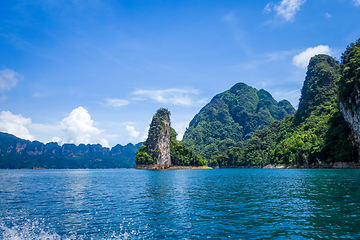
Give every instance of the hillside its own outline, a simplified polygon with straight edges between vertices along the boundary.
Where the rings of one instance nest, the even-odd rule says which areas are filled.
[[[309,167],[324,166],[331,167],[337,162],[351,162],[357,160],[357,153],[356,148],[350,140],[350,129],[343,116],[340,111],[338,90],[342,83],[338,81],[341,75],[340,64],[330,56],[324,55],[316,55],[310,60],[306,77],[301,93],[298,111],[293,115],[287,115],[283,121],[275,121],[263,129],[255,132],[252,137],[248,140],[243,148],[229,148],[226,154],[220,154],[212,158],[209,165],[216,166],[263,166],[269,164],[279,164],[304,167]]]
[[[0,168],[8,168],[12,169],[27,168],[57,168],[55,169],[72,168],[131,168],[135,167],[135,154],[142,142],[135,145],[130,143],[125,146],[118,144],[111,149],[103,147],[99,144],[89,144],[87,145],[81,144],[77,146],[74,144],[65,144],[61,146],[53,142],[45,144],[37,141],[30,141],[18,138],[13,135],[1,132],[0,133]]]
[[[188,128],[185,133],[183,139],[184,146],[192,147],[197,154],[201,155],[204,159],[209,159],[216,154],[225,152],[229,147],[236,146],[242,146],[243,142],[251,137],[256,130],[261,129],[268,125],[275,120],[282,120],[286,115],[294,113],[294,109],[290,103],[286,100],[278,102],[266,91],[262,89],[258,90],[249,86],[244,83],[237,83],[230,89],[215,96],[191,121]]]

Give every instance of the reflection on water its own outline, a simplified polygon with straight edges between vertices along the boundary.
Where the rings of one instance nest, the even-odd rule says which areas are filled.
[[[339,238],[360,239],[360,170],[310,169],[227,169],[201,170],[146,170],[121,169],[117,170],[0,170],[0,239],[129,239],[170,238],[174,239],[193,238],[226,238],[297,239]]]

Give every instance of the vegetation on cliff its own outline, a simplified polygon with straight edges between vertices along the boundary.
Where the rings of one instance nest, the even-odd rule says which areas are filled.
[[[111,149],[103,147],[99,144],[89,144],[87,145],[81,144],[77,146],[74,144],[65,144],[61,146],[54,142],[51,142],[46,144],[36,141],[30,141],[18,138],[11,134],[0,132],[0,168],[16,169],[23,168],[45,168],[62,169],[66,168],[70,169],[83,168],[131,168],[135,167],[135,161],[134,163],[135,154],[141,144],[134,145],[130,143],[125,146],[118,144]]]
[[[356,107],[357,103],[357,98],[359,98],[360,90],[360,39],[355,43],[350,44],[345,51],[342,56],[341,73],[341,77],[339,81],[339,100],[345,104],[345,107],[349,108],[352,106]]]
[[[242,147],[247,139],[250,139],[252,135],[256,130],[261,129],[268,125],[275,120],[281,120],[288,114],[294,113],[294,109],[287,100],[280,101],[279,103],[266,91],[262,89],[259,91],[243,83],[238,83],[230,89],[222,93],[215,96],[192,120],[184,135],[183,141],[185,145],[192,148],[198,154],[206,159],[210,159],[214,156],[220,153],[225,153],[231,147]]]
[[[148,165],[157,164],[157,160],[159,156],[160,151],[156,147],[158,143],[162,133],[162,131],[165,127],[166,121],[170,121],[170,113],[168,109],[162,108],[158,110],[155,115],[154,115],[149,128],[148,137],[144,144],[141,146],[136,154],[136,164],[143,164]],[[194,154],[192,150],[186,148],[182,142],[176,140],[177,133],[174,129],[170,127],[169,140],[170,152],[171,164],[179,166],[202,166],[206,165],[206,161],[205,161],[200,157]]]
[[[339,109],[338,90],[338,80],[340,76],[340,64],[328,55],[317,55],[310,59],[306,78],[301,93],[299,108],[295,114],[286,116],[282,121],[275,121],[268,126],[261,130],[256,131],[253,135],[246,143],[243,148],[235,147],[229,148],[226,154],[221,154],[212,158],[210,162],[210,166],[262,166],[270,164],[307,165],[316,163],[342,161],[353,161],[356,157],[356,152],[354,147],[348,139],[350,130],[343,117]]]

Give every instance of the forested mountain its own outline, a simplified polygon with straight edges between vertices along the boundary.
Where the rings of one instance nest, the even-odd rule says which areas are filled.
[[[208,159],[217,154],[226,152],[231,147],[238,146],[242,146],[245,140],[249,139],[256,130],[261,129],[268,125],[275,120],[282,120],[288,114],[294,114],[294,109],[290,103],[286,100],[278,102],[266,91],[262,89],[258,90],[249,86],[244,83],[238,83],[230,89],[215,96],[191,121],[188,128],[185,133],[183,139],[184,146],[192,147],[196,153],[202,156],[203,158]]]
[[[130,143],[125,146],[118,144],[111,149],[103,147],[99,144],[86,145],[82,144],[77,146],[74,144],[65,144],[61,146],[53,142],[45,144],[37,141],[30,141],[18,138],[11,134],[0,132],[0,168],[8,168],[12,169],[21,168],[58,168],[56,169],[68,168],[131,168],[135,167],[135,154],[142,142],[135,145]]]
[[[338,93],[339,85],[343,84],[339,80],[341,73],[339,63],[331,57],[326,55],[318,55],[311,58],[309,63],[306,78],[301,93],[301,97],[298,111],[293,115],[288,115],[281,121],[275,121],[263,129],[255,132],[252,137],[248,140],[243,148],[229,148],[226,154],[220,154],[212,158],[209,165],[218,166],[263,166],[267,164],[281,164],[290,165],[307,166],[319,164],[352,161],[357,160],[357,148],[349,141],[350,133],[350,129],[348,125],[345,121],[339,107],[339,95]]]

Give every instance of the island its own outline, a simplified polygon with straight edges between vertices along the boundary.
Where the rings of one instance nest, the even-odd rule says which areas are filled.
[[[164,108],[160,108],[153,117],[150,126],[147,139],[142,146],[141,146],[136,154],[136,169],[167,169],[198,168],[208,168],[205,160],[204,160],[190,149],[185,147],[182,142],[176,140],[177,133],[171,126],[169,109]]]

